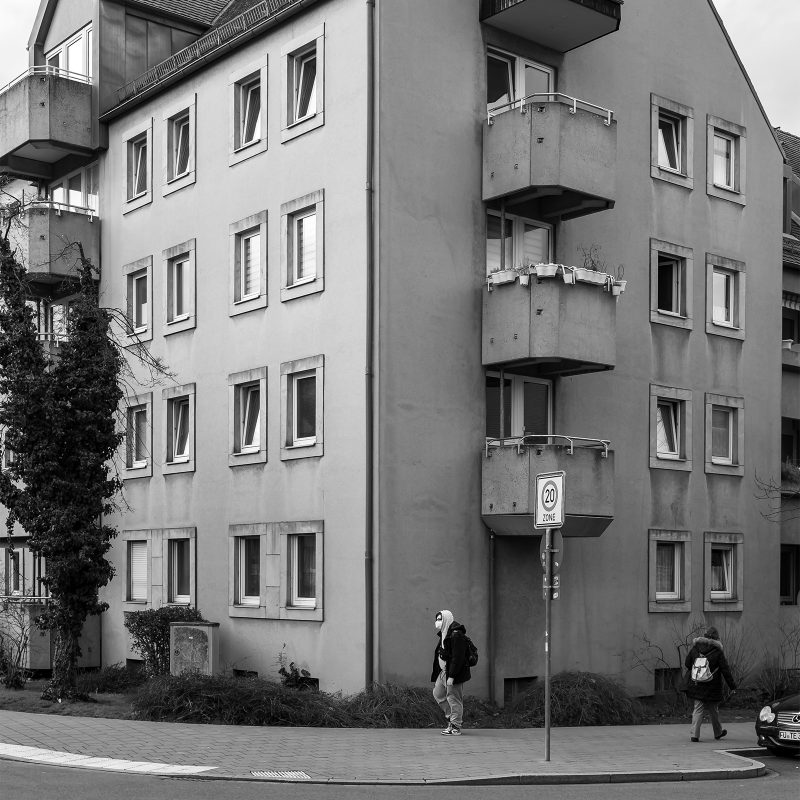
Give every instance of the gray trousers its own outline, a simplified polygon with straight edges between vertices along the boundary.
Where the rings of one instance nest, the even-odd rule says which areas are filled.
[[[445,671],[442,669],[435,683],[433,691],[433,696],[445,715],[446,718],[451,725],[460,728],[462,727],[463,708],[463,683],[455,683],[449,686],[446,683]]]
[[[704,713],[707,712],[710,719],[713,731],[715,737],[719,737],[723,730],[719,719],[718,710],[718,702],[703,701],[695,699],[691,727],[691,736],[697,738],[700,736],[700,730],[703,719]]]

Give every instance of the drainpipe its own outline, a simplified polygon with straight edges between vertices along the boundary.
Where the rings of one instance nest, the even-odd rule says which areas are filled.
[[[374,203],[374,162],[375,128],[374,117],[375,67],[374,38],[375,34],[375,0],[366,0],[367,20],[367,86],[366,109],[367,126],[366,153],[366,321],[365,411],[366,435],[365,471],[366,475],[365,498],[365,663],[365,687],[368,691],[375,680],[374,667],[374,519],[374,375],[373,371],[374,347],[375,258],[374,253],[375,236]]]
[[[489,581],[488,614],[487,634],[488,642],[488,660],[489,698],[491,702],[495,703],[495,666],[494,662],[495,648],[495,629],[494,622],[495,588],[495,534],[493,530],[489,529],[490,538],[489,543],[490,550],[489,555]]]

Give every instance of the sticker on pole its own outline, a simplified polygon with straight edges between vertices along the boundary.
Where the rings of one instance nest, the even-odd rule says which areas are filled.
[[[564,471],[548,473],[538,474],[536,478],[535,509],[534,528],[558,528],[564,525],[564,497],[565,475]]]

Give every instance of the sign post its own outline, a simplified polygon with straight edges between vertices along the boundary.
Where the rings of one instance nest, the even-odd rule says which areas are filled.
[[[545,605],[545,760],[550,761],[551,703],[551,658],[550,639],[552,608],[552,600],[557,598],[560,587],[560,580],[556,574],[563,560],[561,554],[554,566],[553,554],[564,550],[560,533],[557,529],[563,526],[564,518],[564,495],[565,471],[537,474],[536,482],[534,528],[539,529],[544,528],[543,545],[543,559],[544,577],[543,586]],[[558,539],[558,547],[554,547],[554,532]]]

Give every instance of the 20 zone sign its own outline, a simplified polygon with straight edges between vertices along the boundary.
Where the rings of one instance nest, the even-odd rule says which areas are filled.
[[[555,528],[562,527],[564,522],[564,494],[565,474],[564,471],[538,474],[536,480],[535,511],[534,528]]]

